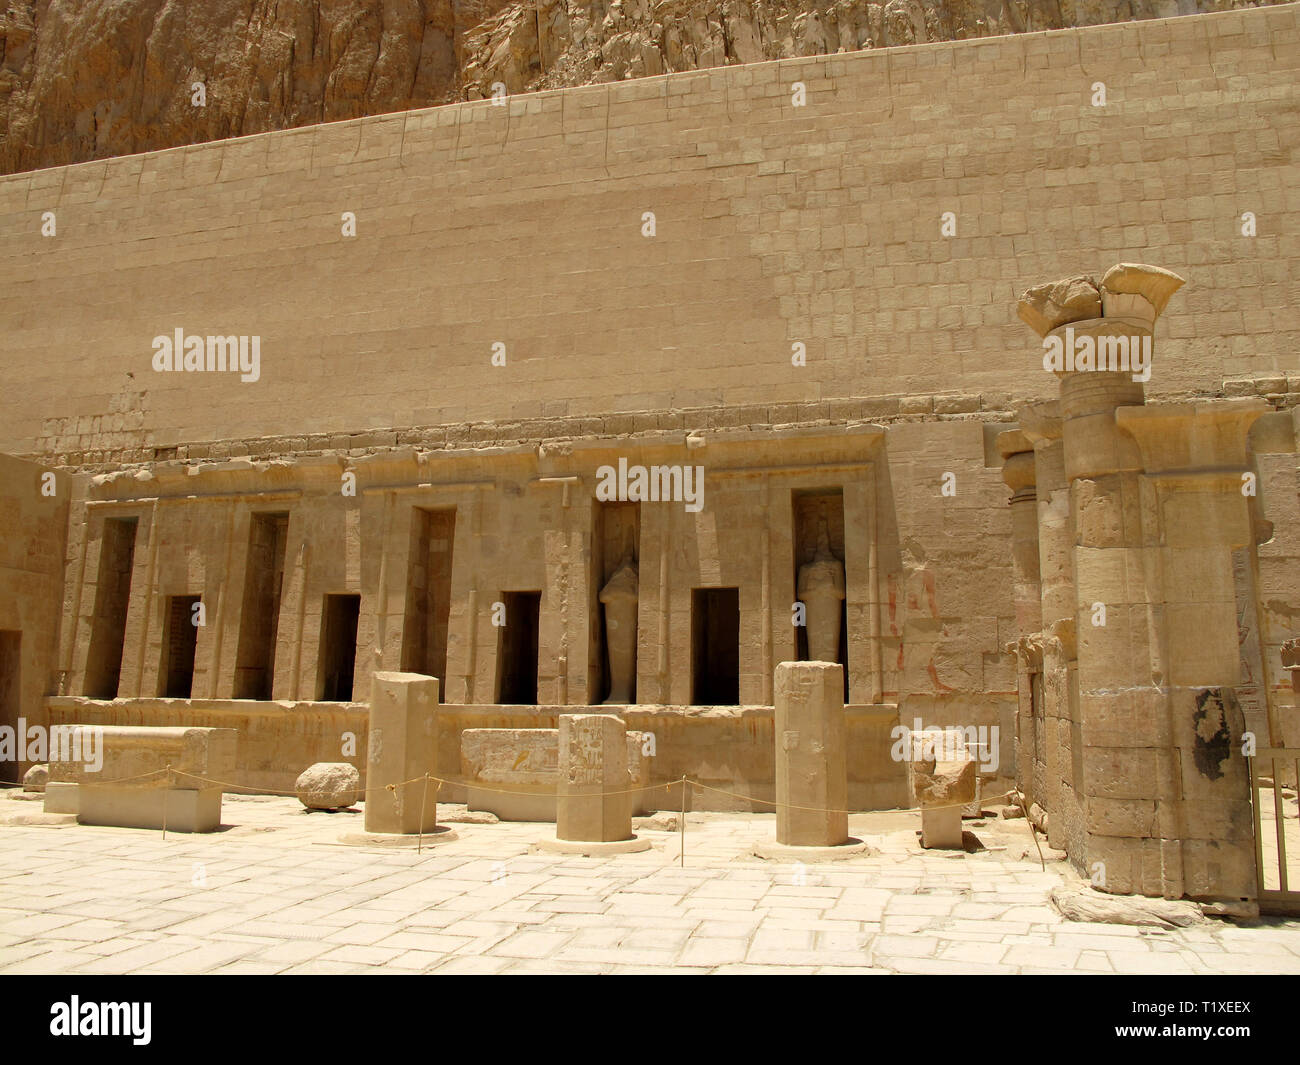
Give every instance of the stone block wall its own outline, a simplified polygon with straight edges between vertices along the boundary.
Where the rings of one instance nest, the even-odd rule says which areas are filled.
[[[1011,309],[1020,291],[1038,278],[1139,257],[1203,279],[1170,316],[1166,335],[1183,356],[1152,384],[1160,393],[1187,393],[1253,374],[1294,375],[1297,221],[1289,148],[1296,134],[1297,22],[1291,5],[972,41],[802,58],[515,97],[498,107],[485,100],[0,177],[0,315],[6,323],[6,357],[24,386],[0,395],[0,450],[75,464],[245,453],[243,442],[278,437],[335,448],[397,437],[409,427],[566,416],[607,419],[626,412],[850,402],[892,396],[912,414],[972,411],[1049,395],[1045,376],[1007,362],[1021,342]],[[153,338],[186,333],[261,337],[260,376],[153,371]],[[806,344],[807,366],[791,366],[792,344]],[[1245,211],[1257,216],[1257,237],[1241,236]],[[343,212],[356,214],[356,237],[343,237]],[[56,236],[42,236],[43,213],[54,212]],[[1092,106],[1096,82],[1106,85],[1106,106]],[[655,236],[642,236],[645,212],[655,213]],[[492,365],[495,343],[505,344],[506,365]],[[956,236],[943,235],[944,213],[953,213]]]

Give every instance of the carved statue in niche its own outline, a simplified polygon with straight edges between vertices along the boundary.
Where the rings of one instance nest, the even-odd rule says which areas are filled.
[[[605,639],[610,666],[611,688],[605,704],[629,704],[634,699],[636,643],[637,639],[638,567],[634,558],[632,540],[630,534],[625,543],[623,560],[599,593],[599,601],[604,605],[605,627]]]
[[[812,560],[802,565],[798,570],[797,593],[800,601],[804,603],[809,660],[834,663],[838,661],[841,620],[841,604],[846,595],[845,573],[843,563],[836,558],[830,548],[828,525],[824,509],[818,521],[818,542]]]

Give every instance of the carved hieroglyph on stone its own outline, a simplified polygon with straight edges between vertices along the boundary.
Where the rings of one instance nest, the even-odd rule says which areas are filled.
[[[466,729],[461,732],[460,755],[461,776],[465,782],[468,809],[478,811],[489,811],[504,821],[544,822],[557,820],[556,797],[559,778],[559,729]],[[629,731],[626,736],[629,781],[618,790],[627,790],[630,817],[646,813],[650,797],[650,758],[642,752],[648,733]]]
[[[912,732],[909,765],[913,796],[922,813],[922,848],[940,848],[961,849],[963,845],[962,822],[963,806],[972,803],[976,797],[977,763],[967,753],[962,732],[954,730],[931,729]]]
[[[460,771],[466,786],[467,807],[471,810],[489,811],[503,821],[548,822],[556,819],[556,794],[559,772],[559,729],[466,729],[461,732],[460,753]]]
[[[777,842],[787,846],[835,847],[847,843],[847,780],[842,666],[826,662],[788,662],[777,665],[775,682]]]
[[[412,673],[376,672],[373,677],[370,706],[367,774],[365,798],[365,828],[368,833],[417,834],[433,832],[436,826],[436,786],[424,784],[423,777],[436,771],[436,716],[440,682],[435,678]]]
[[[557,793],[557,839],[570,841],[607,842],[627,840],[632,836],[626,793],[628,789],[627,749],[626,729],[622,720],[614,715],[572,714],[561,716],[559,722],[559,779]]]
[[[604,704],[628,704],[634,700],[638,598],[638,569],[629,543],[619,567],[600,591],[599,598],[604,607],[606,645],[608,650],[611,678],[610,693]]]
[[[1289,671],[1291,678],[1292,690],[1300,693],[1300,639],[1292,638],[1285,641],[1281,647],[1281,657],[1283,669]]]
[[[826,519],[823,515],[818,522],[818,541],[813,559],[800,567],[798,574],[797,595],[804,604],[809,661],[837,663],[839,649],[841,620],[841,605],[845,597],[845,573],[843,563],[834,556],[831,550]]]
[[[539,842],[538,848],[545,851],[595,855],[633,852],[650,849],[650,840],[633,836],[631,829],[627,735],[624,723],[618,716],[601,714],[562,714],[559,719],[559,778],[556,797],[556,839]]]

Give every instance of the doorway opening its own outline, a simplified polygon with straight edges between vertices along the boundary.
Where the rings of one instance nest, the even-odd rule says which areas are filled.
[[[340,702],[352,702],[356,649],[356,640],[361,596],[355,594],[331,594],[324,597],[319,662],[318,698],[323,701]]]
[[[739,588],[697,588],[692,590],[692,705],[719,706],[739,704]]]
[[[112,699],[118,696],[138,519],[134,518],[105,519],[101,538],[99,566],[85,676],[84,693],[91,698]]]
[[[272,695],[278,626],[287,538],[288,513],[269,513],[252,515],[235,673],[234,694],[235,699],[270,700]]]
[[[166,602],[158,693],[161,697],[189,699],[192,695],[197,637],[194,608],[201,602],[201,595],[175,595],[167,597]]]
[[[538,680],[538,641],[541,591],[503,592],[502,598],[505,608],[505,624],[500,627],[497,686],[497,702],[501,704],[535,705],[537,700]]]

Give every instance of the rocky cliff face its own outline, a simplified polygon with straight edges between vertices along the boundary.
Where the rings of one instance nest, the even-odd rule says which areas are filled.
[[[1233,6],[1255,6],[1252,0],[762,0],[10,0],[0,17],[0,172],[12,172],[490,95],[496,82],[512,93],[787,57],[1193,13]],[[202,83],[205,102],[200,107],[195,83]]]

